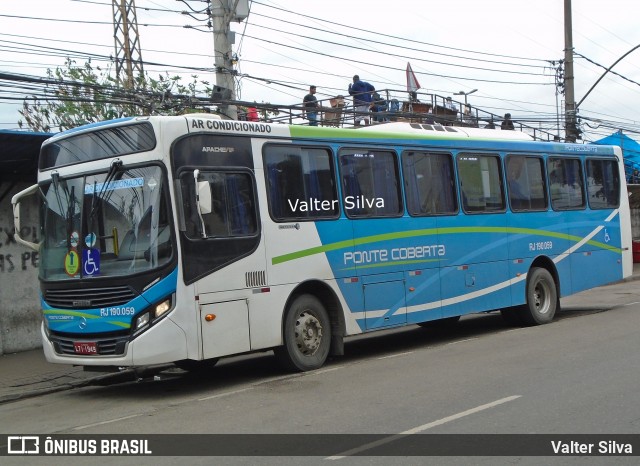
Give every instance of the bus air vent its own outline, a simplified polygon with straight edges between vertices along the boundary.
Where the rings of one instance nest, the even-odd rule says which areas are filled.
[[[246,272],[245,277],[246,287],[250,288],[261,287],[266,286],[266,276],[265,271],[253,271],[251,272]]]

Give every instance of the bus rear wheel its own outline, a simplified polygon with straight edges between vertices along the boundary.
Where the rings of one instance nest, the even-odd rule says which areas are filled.
[[[548,323],[552,321],[557,310],[558,296],[556,285],[552,275],[549,271],[543,268],[532,268],[528,276],[526,292],[526,304],[520,307],[520,317],[525,325],[540,325]]]
[[[284,345],[273,350],[281,366],[287,370],[303,372],[316,369],[322,367],[329,353],[331,337],[331,329],[329,317],[323,305],[316,297],[309,295],[301,295],[295,299],[287,309],[283,325]]]

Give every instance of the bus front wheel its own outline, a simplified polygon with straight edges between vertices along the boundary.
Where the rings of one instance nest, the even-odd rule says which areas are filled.
[[[526,298],[526,304],[520,308],[520,315],[525,325],[539,325],[548,323],[553,320],[557,308],[558,296],[556,285],[552,275],[549,271],[543,268],[532,268],[527,281]]]
[[[294,300],[288,308],[284,319],[283,328],[284,345],[273,350],[282,367],[288,370],[303,372],[320,368],[325,362],[329,352],[331,337],[331,329],[329,317],[323,305],[316,297],[309,295],[301,295]]]

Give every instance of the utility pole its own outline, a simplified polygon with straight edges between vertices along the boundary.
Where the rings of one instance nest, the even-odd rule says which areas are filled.
[[[575,142],[578,136],[577,121],[576,115],[577,111],[575,102],[574,83],[573,55],[572,26],[571,0],[564,0],[564,12],[565,56],[564,60],[565,72],[565,140],[568,142]]]
[[[214,41],[214,62],[216,73],[216,86],[213,93],[213,99],[219,101],[220,112],[232,119],[237,119],[237,107],[228,102],[236,100],[235,83],[236,70],[234,68],[232,45],[235,41],[235,33],[230,30],[230,24],[231,20],[242,21],[248,16],[248,0],[213,0],[210,12],[213,27]]]
[[[135,80],[134,71],[140,76],[144,76],[143,67],[143,63],[141,53],[135,4],[135,0],[112,0],[115,48],[116,74],[116,78],[122,85],[126,89],[133,89]]]

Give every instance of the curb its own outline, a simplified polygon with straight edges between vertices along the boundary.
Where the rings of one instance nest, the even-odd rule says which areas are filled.
[[[66,383],[44,388],[28,390],[24,390],[18,393],[0,395],[0,405],[3,404],[58,392],[93,385],[105,385],[136,380],[137,372],[133,369],[127,369],[120,372],[94,376],[73,382]]]

